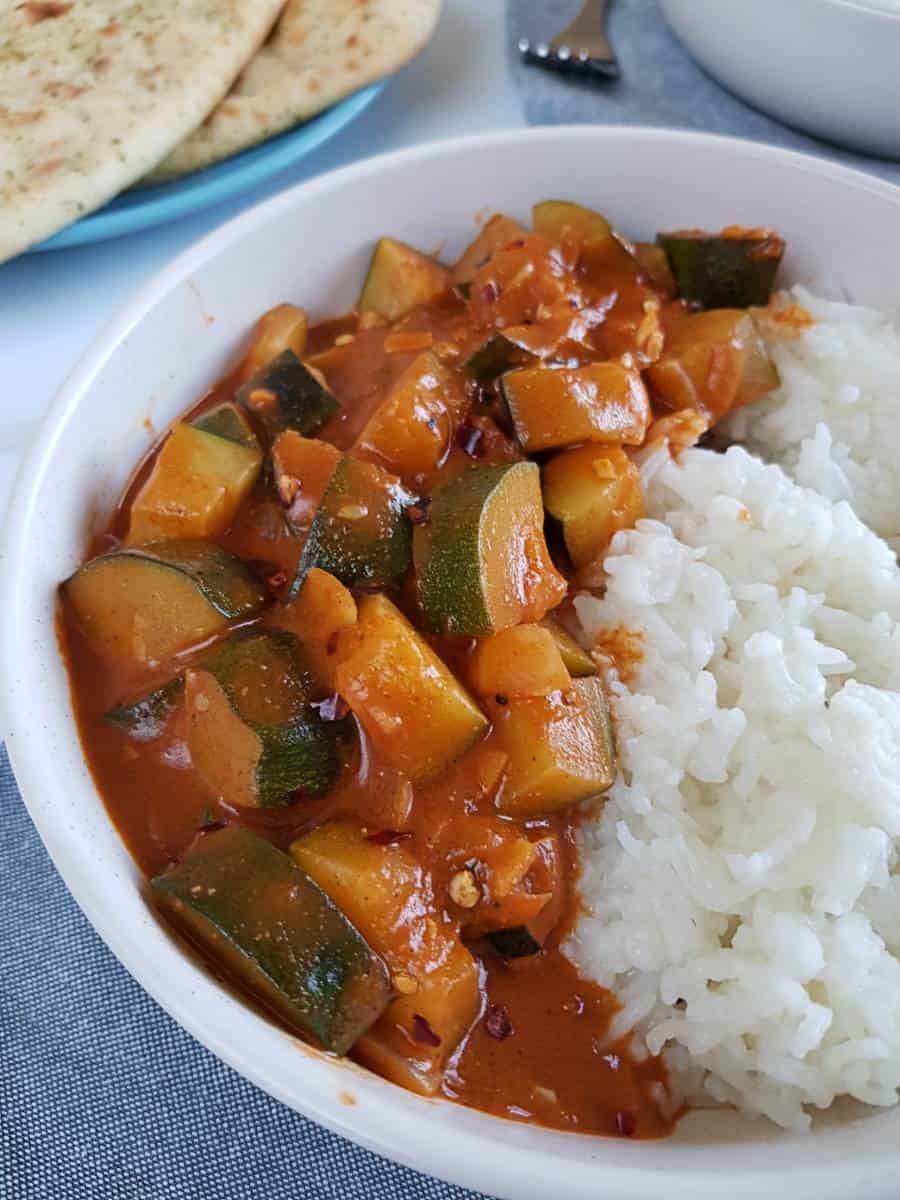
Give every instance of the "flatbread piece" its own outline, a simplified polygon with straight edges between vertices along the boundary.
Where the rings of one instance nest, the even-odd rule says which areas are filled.
[[[399,69],[425,45],[434,30],[442,0],[287,0],[282,16],[265,45],[251,61],[222,103],[146,178],[146,183],[158,183],[211,165],[314,116],[356,90]]]
[[[283,5],[281,0],[0,0],[0,262],[107,202],[153,167],[213,109],[265,38]]]

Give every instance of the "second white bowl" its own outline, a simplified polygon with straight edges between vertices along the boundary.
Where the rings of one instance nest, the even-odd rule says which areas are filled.
[[[718,81],[757,108],[810,134],[863,152],[890,158],[900,158],[900,5],[895,11],[861,0],[661,0],[668,23],[692,55]]]

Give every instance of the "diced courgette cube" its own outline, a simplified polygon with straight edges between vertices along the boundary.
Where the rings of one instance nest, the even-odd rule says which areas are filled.
[[[149,476],[131,504],[128,540],[133,545],[169,538],[209,538],[223,534],[233,521],[239,507],[254,485],[262,466],[262,454],[258,446],[245,445],[195,424],[177,423],[163,444]]]
[[[544,502],[548,513],[560,523],[568,552],[575,567],[583,567],[596,561],[604,554],[613,536],[618,530],[631,527],[645,515],[645,500],[638,469],[625,452],[618,448],[587,445],[563,452],[544,464],[542,475]]]
[[[290,1026],[334,1053],[344,1054],[379,1017],[391,1000],[391,987],[385,965],[328,895],[287,855],[243,826],[234,825],[199,835],[183,857],[151,882],[160,907],[222,970],[253,993]]]
[[[645,437],[651,416],[649,400],[639,372],[614,362],[601,362],[577,368],[526,367],[506,373],[500,380],[502,394],[508,407],[519,444],[529,453],[587,442],[611,445],[640,445]]]
[[[389,967],[393,978],[416,990],[397,996],[371,1031],[357,1044],[355,1057],[401,1084],[428,1095],[438,1091],[444,1067],[474,1020],[480,1003],[477,964],[453,928],[438,918],[429,883],[418,860],[401,845],[376,845],[354,821],[340,820],[318,828],[291,844],[291,855],[347,915]],[[423,1040],[421,1030],[427,1030],[427,1040]]]
[[[603,683],[597,676],[573,680],[568,692],[543,698],[509,700],[505,705],[486,697],[484,704],[495,726],[493,737],[509,757],[508,769],[498,802],[501,811],[519,817],[538,817],[601,794],[613,786],[616,764],[611,722]]]
[[[195,770],[215,798],[237,807],[269,807],[291,802],[299,796],[309,799],[327,792],[340,772],[335,743],[337,734],[336,723],[324,723],[311,703],[318,689],[307,664],[299,640],[286,630],[252,628],[236,632],[186,673],[185,693],[188,743]]]
[[[392,765],[417,783],[433,778],[463,754],[488,728],[484,714],[436,653],[393,604],[383,595],[366,595],[358,601],[359,622],[341,639],[340,660],[335,673],[337,688],[358,717],[379,753]]]
[[[340,408],[338,402],[320,374],[305,365],[291,349],[286,349],[254,375],[237,393],[237,399],[260,424],[269,440],[273,441],[283,430],[293,430],[304,435],[313,434]]]
[[[91,643],[112,663],[132,668],[152,666],[166,661],[177,651],[200,642],[223,629],[230,621],[252,616],[261,609],[267,598],[263,588],[243,562],[212,542],[171,540],[110,553],[88,561],[62,585],[62,592]]]
[[[537,621],[562,600],[567,584],[551,563],[544,536],[544,519],[537,464],[524,462],[470,468],[434,495],[427,522],[413,531],[419,601],[428,627],[437,632],[477,635],[495,632],[525,621]]]
[[[433,259],[392,238],[384,237],[377,243],[358,305],[361,314],[374,313],[391,322],[398,320],[413,308],[433,300],[448,289],[450,282],[448,270]]]
[[[715,234],[700,230],[685,230],[658,234],[657,242],[667,255],[680,297],[709,309],[724,308],[740,308],[768,304],[785,247],[784,238],[768,230],[749,230],[732,227]]]

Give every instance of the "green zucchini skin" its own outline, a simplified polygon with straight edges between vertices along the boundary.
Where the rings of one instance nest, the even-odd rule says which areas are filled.
[[[259,449],[259,442],[242,410],[235,403],[225,402],[201,414],[191,424],[199,430],[252,449]]]
[[[181,859],[151,881],[151,888],[162,909],[226,972],[252,991],[292,1027],[333,1053],[344,1055],[390,1003],[391,989],[387,968],[337,906],[291,858],[243,826],[231,825],[198,836]]]
[[[308,800],[325,794],[334,783],[340,771],[338,740],[349,732],[350,722],[324,722],[311,702],[321,691],[307,663],[301,642],[296,636],[284,630],[251,628],[237,631],[201,660],[201,665],[215,677],[224,691],[235,714],[258,735],[262,751],[256,767],[256,790],[259,807],[273,807],[289,803],[299,790]],[[289,710],[280,714],[281,720],[265,722],[254,719],[248,712],[246,697],[248,684],[256,679],[260,690],[266,689],[265,674],[275,663],[290,680]]]
[[[426,628],[438,633],[479,635],[494,632],[494,621],[486,603],[482,561],[481,526],[486,511],[500,490],[522,473],[538,472],[537,466],[529,461],[471,468],[437,491],[432,498],[428,521],[415,529],[415,551],[418,597]]]
[[[148,694],[134,701],[116,705],[104,714],[104,720],[125,730],[138,741],[150,740],[158,736],[180,701],[184,688],[184,676],[179,675]]]
[[[705,308],[743,308],[768,304],[784,250],[784,240],[773,234],[727,237],[711,234],[690,234],[676,232],[658,234],[657,242],[667,255],[680,297],[698,304]]]
[[[292,429],[303,435],[310,435],[322,426],[340,407],[333,393],[309,370],[292,350],[286,349],[238,390],[236,398],[259,421],[268,439],[273,440],[284,430]],[[259,391],[270,392],[273,398],[272,402],[262,405],[253,402],[253,393]]]
[[[589,655],[555,617],[549,615],[540,622],[551,634],[567,669],[573,678],[579,678],[597,675],[597,666]]]
[[[186,539],[170,539],[112,553],[120,557],[148,559],[183,574],[191,580],[209,603],[226,619],[231,620],[252,616],[266,603],[267,597],[263,586],[244,562],[215,543]]]
[[[412,558],[412,526],[406,511],[417,500],[397,479],[373,464],[345,455],[338,464],[325,490],[307,537],[290,593],[296,596],[309,570],[315,567],[331,574],[347,587],[370,589],[400,585],[409,568]]]
[[[486,934],[486,939],[494,950],[504,958],[516,958],[527,957],[537,954],[542,948],[540,944],[532,935],[525,925],[496,931]]]
[[[492,383],[503,373],[516,367],[526,365],[535,361],[535,355],[517,344],[503,333],[495,332],[461,365],[477,382],[484,384]]]

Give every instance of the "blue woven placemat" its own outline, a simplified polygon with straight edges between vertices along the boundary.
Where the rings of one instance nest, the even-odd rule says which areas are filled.
[[[698,67],[668,28],[656,0],[612,0],[608,27],[623,74],[618,81],[595,83],[569,78],[523,63],[514,48],[522,35],[535,42],[547,41],[567,24],[579,9],[583,0],[510,0],[507,6],[508,60],[523,101],[526,118],[532,124],[586,123],[637,124],[693,129],[719,134],[740,136],[830,158],[900,184],[900,163],[856,154],[791,129],[751,108],[725,90]],[[723,5],[749,3],[753,0],[720,0]],[[840,86],[837,81],[823,79],[822,87]],[[601,161],[596,167],[601,180],[603,166]]]
[[[475,1195],[389,1163],[316,1126],[256,1089],[198,1044],[148,997],[106,948],[73,901],[49,859],[19,797],[4,749],[0,746],[0,1196],[5,1200],[476,1200]]]

